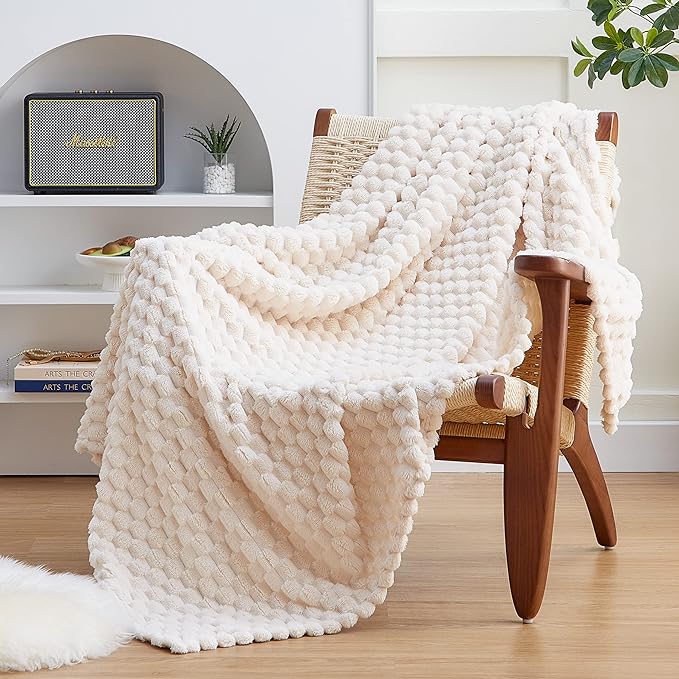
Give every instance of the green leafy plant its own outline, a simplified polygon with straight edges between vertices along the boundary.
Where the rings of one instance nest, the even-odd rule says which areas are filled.
[[[571,43],[574,51],[582,57],[574,67],[574,76],[581,76],[586,72],[590,89],[597,79],[602,79],[608,74],[621,76],[623,86],[627,89],[634,87],[647,80],[656,87],[664,88],[668,81],[668,71],[679,71],[679,60],[666,52],[673,44],[678,43],[676,32],[679,27],[679,1],[660,0],[640,6],[633,4],[634,0],[589,0],[587,5],[597,26],[603,26],[604,34],[592,38],[593,53],[576,37]],[[615,27],[614,22],[626,13],[635,15],[646,23],[640,28],[635,26],[625,29]]]
[[[214,159],[217,163],[222,164],[226,156],[227,152],[240,128],[241,123],[234,118],[229,126],[230,116],[227,115],[226,119],[218,132],[213,123],[205,126],[205,132],[195,127],[190,127],[188,132],[184,137],[200,144]]]

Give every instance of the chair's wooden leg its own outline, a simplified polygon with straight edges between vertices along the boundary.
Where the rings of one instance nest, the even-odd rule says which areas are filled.
[[[531,622],[538,612],[543,599],[550,559],[557,481],[561,415],[563,394],[566,338],[570,284],[568,280],[546,278],[536,279],[543,315],[543,334],[538,403],[533,425],[529,430],[524,416],[507,418],[505,434],[504,505],[506,551],[511,591],[517,614],[526,622]]]
[[[589,433],[587,408],[578,401],[565,403],[575,413],[575,438],[572,446],[564,450],[563,453],[574,473],[587,505],[598,543],[602,546],[608,548],[615,547],[617,540],[617,535],[614,515],[606,483]]]
[[[545,448],[529,429],[524,428],[520,417],[507,418],[504,478],[504,511],[506,554],[511,593],[517,614],[527,623],[533,621],[540,608],[544,594],[550,559],[557,481],[558,457],[558,444]]]

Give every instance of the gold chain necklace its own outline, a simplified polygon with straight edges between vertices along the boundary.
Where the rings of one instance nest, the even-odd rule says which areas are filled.
[[[93,362],[100,359],[101,350],[85,351],[51,350],[36,348],[27,348],[6,359],[6,384],[10,385],[10,362],[17,358],[22,357],[30,364],[40,364],[55,361]]]

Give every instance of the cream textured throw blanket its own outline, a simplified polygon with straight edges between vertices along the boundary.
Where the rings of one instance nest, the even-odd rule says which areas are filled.
[[[617,263],[618,249],[611,232],[613,214],[597,171],[596,113],[553,102],[512,111],[441,106],[420,107],[390,134],[329,212],[297,227],[222,224],[193,236],[144,239],[136,245],[79,431],[77,449],[102,462],[89,544],[96,579],[128,605],[137,637],[182,652],[274,639],[337,632],[373,612],[392,585],[430,469],[446,402],[460,381],[489,372],[508,373],[523,360],[531,328],[522,284],[512,272],[511,257],[521,218],[528,250],[566,256],[585,265],[590,280],[604,386],[604,423],[611,432],[630,390],[632,340],[641,304],[637,279]]]

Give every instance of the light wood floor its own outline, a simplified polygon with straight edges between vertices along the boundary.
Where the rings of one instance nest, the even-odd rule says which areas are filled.
[[[679,474],[649,475],[610,475],[609,480],[621,538],[617,549],[606,553],[596,546],[586,510],[571,475],[561,475],[552,563],[543,609],[533,626],[523,626],[515,617],[508,588],[502,541],[501,479],[498,475],[435,474],[423,501],[405,558],[386,603],[369,619],[338,635],[268,643],[178,656],[136,641],[108,658],[53,672],[52,677],[176,677],[181,679],[228,677],[408,677],[427,678],[445,677],[509,679],[606,678],[675,679],[679,676]],[[0,478],[0,552],[36,564],[44,563],[54,569],[89,573],[85,535],[95,488],[92,478]]]

